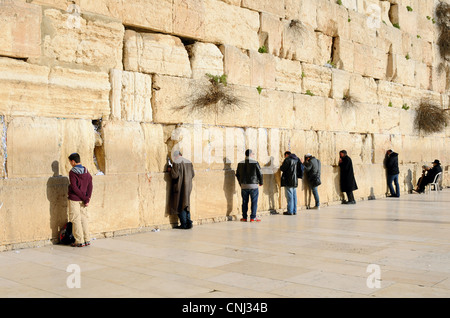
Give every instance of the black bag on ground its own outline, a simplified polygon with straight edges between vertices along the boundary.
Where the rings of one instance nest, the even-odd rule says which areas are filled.
[[[75,239],[72,232],[72,223],[70,222],[68,222],[63,228],[60,233],[60,238],[59,236],[60,242],[61,244],[65,244],[66,245],[71,244],[75,242]]]

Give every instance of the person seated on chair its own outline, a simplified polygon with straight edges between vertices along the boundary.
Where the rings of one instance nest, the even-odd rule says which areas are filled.
[[[426,185],[427,185],[433,182],[435,178],[438,173],[442,172],[440,161],[436,159],[433,163],[433,167],[431,168],[424,166],[424,173],[426,170],[426,175],[422,175],[421,179],[419,179],[418,185],[416,189],[414,189],[414,191],[420,193],[424,192]]]

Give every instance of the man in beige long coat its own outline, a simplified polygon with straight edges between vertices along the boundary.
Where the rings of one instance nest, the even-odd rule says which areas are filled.
[[[188,229],[192,228],[192,221],[190,215],[191,206],[190,203],[190,197],[192,189],[192,180],[195,175],[192,162],[183,157],[179,151],[174,151],[173,156],[173,166],[168,168],[172,179],[170,201],[170,214],[174,215],[178,215],[181,224],[175,228]]]

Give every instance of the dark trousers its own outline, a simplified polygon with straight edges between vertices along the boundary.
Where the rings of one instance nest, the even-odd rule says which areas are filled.
[[[180,222],[181,223],[180,227],[186,229],[192,228],[192,221],[190,218],[190,212],[185,209],[186,210],[181,211],[178,216],[179,216]]]
[[[252,219],[256,219],[257,204],[259,193],[259,189],[257,188],[255,189],[241,189],[242,203],[242,215],[244,219],[247,219],[248,213],[248,206],[250,200],[251,202],[251,213],[250,218]]]
[[[353,191],[347,191],[346,194],[347,194],[348,202],[353,202],[355,201],[353,193]]]

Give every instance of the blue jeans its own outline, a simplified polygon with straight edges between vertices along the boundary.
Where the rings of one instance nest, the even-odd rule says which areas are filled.
[[[315,201],[315,206],[318,207],[320,206],[320,201],[318,191],[318,187],[312,187],[312,191]]]
[[[252,219],[256,219],[257,204],[259,193],[259,189],[257,188],[255,189],[241,189],[242,203],[242,215],[244,219],[247,219],[248,206],[250,199],[251,201],[251,213],[250,218]]]
[[[285,187],[285,193],[287,201],[287,212],[290,214],[297,214],[297,192],[295,187]]]
[[[192,222],[190,218],[190,212],[186,210],[184,210],[179,213],[180,224],[181,223],[180,227],[186,229],[192,228]]]
[[[389,175],[387,176],[387,180],[389,188],[391,195],[396,197],[400,197],[400,189],[398,181],[398,174],[394,175]],[[394,181],[395,187],[395,192],[392,184]]]

